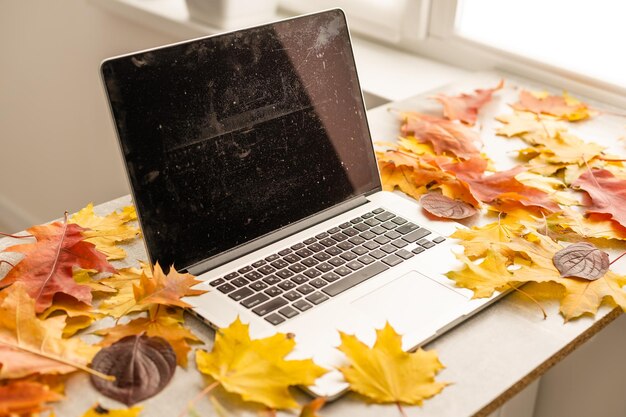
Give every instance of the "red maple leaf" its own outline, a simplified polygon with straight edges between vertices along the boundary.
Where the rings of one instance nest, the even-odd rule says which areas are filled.
[[[462,94],[455,96],[450,96],[443,94],[436,94],[433,98],[440,102],[444,107],[443,112],[445,117],[450,120],[458,120],[470,126],[474,125],[477,119],[478,112],[484,105],[490,101],[494,92],[504,87],[504,79],[496,87],[488,89],[476,89],[473,94]]]
[[[407,112],[403,114],[404,119],[401,127],[401,131],[404,136],[414,136],[419,142],[431,144],[436,154],[451,154],[463,159],[470,159],[480,155],[480,151],[476,146],[481,143],[479,134],[465,126],[445,119],[415,112]]]
[[[614,176],[610,171],[603,169],[592,169],[582,174],[572,185],[584,190],[587,194],[583,202],[585,205],[588,213],[597,213],[610,215],[614,221],[618,222],[621,226],[626,227],[626,180],[620,179]]]
[[[35,308],[38,313],[43,311],[51,305],[55,294],[60,293],[67,294],[87,304],[91,304],[92,297],[90,287],[78,284],[73,278],[73,266],[85,269],[94,269],[101,272],[114,272],[114,267],[106,261],[106,256],[96,250],[94,245],[84,241],[82,233],[85,229],[75,224],[69,224],[65,221],[31,227],[27,231],[36,238],[36,242],[9,247],[5,251],[22,253],[26,256],[14,267],[0,283],[0,287],[5,287],[15,282],[22,282],[28,293],[35,301]]]

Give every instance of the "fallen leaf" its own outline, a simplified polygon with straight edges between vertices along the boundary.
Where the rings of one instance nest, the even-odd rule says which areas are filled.
[[[540,114],[547,114],[571,121],[576,121],[585,119],[594,114],[592,113],[586,104],[570,96],[566,93],[561,96],[556,96],[545,93],[538,93],[530,92],[526,90],[522,90],[519,97],[519,101],[513,105],[514,110],[529,111]]]
[[[423,209],[434,216],[449,219],[464,219],[475,215],[478,211],[472,206],[462,201],[450,198],[438,193],[431,192],[421,197],[419,201]]]
[[[8,384],[0,386],[0,416],[12,417],[25,416],[29,416],[49,408],[45,403],[60,401],[63,397],[55,392],[50,390],[46,385],[40,383],[27,381],[15,381]]]
[[[479,134],[465,126],[448,120],[415,112],[406,112],[402,114],[403,120],[401,131],[403,136],[414,136],[419,142],[431,144],[437,155],[447,154],[454,155],[462,159],[469,159],[481,155],[478,146],[482,144]]]
[[[511,288],[511,282],[514,282],[513,276],[507,268],[511,263],[508,258],[501,253],[493,249],[488,249],[482,262],[478,263],[470,259],[464,254],[456,254],[457,259],[464,263],[463,269],[456,271],[451,271],[446,274],[448,278],[455,282],[458,287],[470,289],[474,292],[473,298],[479,298],[490,297],[497,291],[502,291]]]
[[[81,416],[84,417],[138,417],[143,409],[143,407],[139,406],[134,407],[126,409],[111,410],[103,407],[99,404],[96,404],[90,409]]]
[[[196,351],[196,361],[199,371],[215,379],[226,391],[239,394],[246,401],[251,401],[263,404],[270,408],[281,409],[298,407],[298,403],[293,398],[288,390],[290,386],[301,385],[305,386],[312,385],[316,379],[328,371],[316,365],[311,359],[301,360],[287,360],[283,359],[295,348],[295,340],[281,333],[262,339],[251,340],[248,331],[248,325],[243,323],[237,318],[228,328],[218,329],[212,351],[208,352],[200,350]]]
[[[464,248],[464,255],[473,260],[483,257],[489,250],[493,250],[497,252],[507,252],[507,245],[515,236],[519,236],[524,231],[524,226],[518,222],[510,223],[499,220],[483,226],[475,226],[470,229],[458,229],[449,237],[461,240],[459,242]]]
[[[160,337],[169,342],[176,354],[178,364],[182,366],[187,366],[188,354],[191,349],[189,343],[197,343],[201,342],[191,331],[184,327],[183,310],[178,309],[168,312],[166,308],[157,306],[157,308],[152,308],[149,317],[136,318],[128,323],[109,328],[99,330],[95,333],[105,338],[100,342],[100,346],[108,346],[127,336],[145,333],[148,337]]]
[[[133,291],[135,299],[138,305],[157,304],[187,308],[192,306],[180,299],[186,297],[200,295],[208,291],[190,288],[202,282],[198,280],[192,275],[187,273],[183,274],[178,273],[172,265],[167,275],[163,271],[158,262],[154,267],[152,278],[144,274],[140,275],[138,284],[133,284]]]
[[[172,378],[176,369],[176,355],[169,343],[161,338],[142,335],[126,337],[108,347],[101,349],[92,361],[93,369],[116,378],[114,382],[91,376],[92,385],[103,395],[121,402],[129,406],[146,399],[152,397],[162,391]]]
[[[600,250],[590,243],[582,242],[570,245],[560,250],[554,254],[553,263],[560,273],[562,277],[575,277],[593,281],[602,277],[607,271],[609,267],[609,259],[607,253]]]
[[[546,219],[548,226],[559,236],[571,240],[571,237],[566,233],[570,230],[582,238],[609,239],[626,240],[626,229],[611,219],[611,215],[597,214],[591,214],[585,217],[578,213],[570,209],[564,209],[563,212],[553,214]]]
[[[436,94],[433,98],[440,102],[444,107],[443,113],[446,118],[450,120],[458,120],[468,125],[472,126],[475,124],[479,110],[490,101],[494,92],[504,87],[504,80],[501,80],[496,87],[487,89],[476,89],[473,94],[462,94],[455,96],[450,96],[443,94]]]
[[[508,137],[519,137],[531,145],[545,145],[546,138],[554,137],[560,132],[567,131],[567,124],[551,116],[540,115],[529,112],[516,111],[512,114],[502,115],[495,118],[504,125],[496,130],[496,134]]]
[[[74,269],[73,274],[73,278],[78,284],[85,285],[91,288],[92,293],[95,292],[110,293],[114,293],[117,291],[115,289],[109,286],[105,285],[92,277],[93,274],[97,274],[98,272],[94,270],[80,269]]]
[[[76,371],[78,369],[87,370],[86,366],[99,348],[87,344],[78,338],[64,339],[62,333],[65,326],[65,318],[61,316],[50,318],[44,321],[35,316],[35,302],[26,292],[23,283],[17,283],[1,292],[2,298],[0,302],[0,366],[0,379],[13,378],[19,378],[32,374],[62,374]]]
[[[443,367],[435,351],[426,351],[419,349],[415,352],[409,353],[402,350],[402,337],[387,323],[384,328],[376,330],[377,338],[372,348],[358,340],[354,335],[350,335],[340,332],[341,343],[338,349],[345,354],[350,365],[339,367],[346,380],[350,385],[350,389],[378,403],[402,403],[416,405],[421,405],[424,399],[430,398],[443,390],[447,384],[435,381],[435,376]]]
[[[326,404],[326,398],[322,397],[319,397],[314,399],[304,406],[302,409],[299,417],[321,417],[316,413]]]
[[[124,208],[121,213],[115,211],[104,217],[95,215],[92,202],[69,218],[69,222],[78,224],[85,229],[82,233],[86,241],[94,244],[97,250],[105,254],[109,260],[116,260],[126,258],[125,250],[116,245],[119,243],[131,240],[139,236],[139,229],[126,223],[136,219],[135,209],[132,205]]]
[[[61,293],[69,295],[84,303],[90,304],[92,299],[91,290],[89,286],[77,284],[73,277],[73,267],[78,267],[105,272],[114,272],[113,266],[107,262],[104,256],[96,250],[94,245],[84,241],[82,233],[85,229],[75,224],[55,222],[50,224],[31,227],[26,230],[36,238],[37,242],[18,245],[7,248],[5,252],[13,252],[22,253],[26,256],[14,267],[0,283],[0,286],[5,287],[16,282],[22,282],[29,295],[34,298],[36,311],[40,313],[50,306],[55,295]]]
[[[607,214],[611,215],[613,220],[617,221],[621,226],[626,227],[626,180],[620,179],[614,176],[610,171],[603,169],[595,169],[584,172],[573,184],[574,187],[578,187],[586,192],[589,198],[585,200],[586,213],[594,213]]]
[[[147,304],[143,305],[138,305],[134,295],[133,286],[139,283],[141,276],[151,272],[145,268],[140,269],[136,268],[127,268],[118,270],[113,276],[98,281],[103,285],[107,286],[116,290],[115,294],[109,296],[100,303],[98,307],[98,311],[104,314],[117,318],[121,317],[132,312],[143,311],[151,307]]]
[[[63,337],[67,338],[73,335],[77,332],[88,327],[97,319],[103,316],[97,313],[90,305],[80,302],[69,296],[62,294],[55,297],[55,303],[43,312],[40,316],[43,320],[62,312],[65,316],[65,327],[63,330]]]

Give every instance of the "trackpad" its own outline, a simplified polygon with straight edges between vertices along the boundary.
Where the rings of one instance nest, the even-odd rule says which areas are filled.
[[[365,315],[379,328],[388,320],[398,333],[406,335],[413,335],[409,339],[429,338],[438,329],[460,317],[467,308],[469,300],[462,295],[417,272],[413,271],[396,279],[388,284],[352,302],[353,306],[359,310]]]

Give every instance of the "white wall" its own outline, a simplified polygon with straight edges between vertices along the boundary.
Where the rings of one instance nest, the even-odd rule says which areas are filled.
[[[175,41],[173,37],[152,31],[104,12],[80,0],[0,0],[0,191],[0,231],[12,232],[62,216],[65,209],[72,213],[91,201],[101,203],[129,192],[106,102],[99,78],[99,63],[106,57]]]

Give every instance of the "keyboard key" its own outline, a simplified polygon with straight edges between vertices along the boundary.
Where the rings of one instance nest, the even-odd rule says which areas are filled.
[[[360,245],[367,241],[366,240],[360,236],[354,236],[348,240],[349,242],[355,245]]]
[[[359,262],[358,263],[357,259],[346,264],[347,267],[353,270],[357,270],[363,268],[364,265]]]
[[[371,213],[366,213],[360,217],[363,219],[367,219],[372,217],[376,214],[369,212]]]
[[[303,248],[298,251],[295,253],[299,256],[303,258],[306,258],[314,254],[314,252],[306,248]]]
[[[386,229],[389,230],[395,229],[398,226],[394,223],[389,221],[382,224],[381,226]]]
[[[210,285],[214,287],[218,286],[226,282],[225,279],[221,278],[219,278],[210,282]]]
[[[357,257],[358,256],[351,252],[346,252],[342,254],[341,253],[340,257],[347,261],[350,261],[357,258]]]
[[[252,310],[256,315],[262,316],[288,304],[288,301],[281,297],[277,297],[257,307]]]
[[[289,306],[287,306],[277,311],[281,314],[287,318],[291,318],[299,314],[298,311],[293,308]]]
[[[277,325],[285,321],[285,319],[279,315],[275,313],[273,314],[271,314],[266,317],[265,316],[265,320],[269,322],[274,325]]]
[[[394,241],[393,240],[392,245],[398,248],[402,248],[408,245],[408,244],[409,243],[402,239],[398,239]]]
[[[352,249],[354,246],[353,244],[347,241],[343,241],[343,242],[337,244],[336,246],[340,248],[345,251]]]
[[[294,275],[294,272],[291,271],[287,269],[283,269],[279,271],[275,274],[281,278],[285,279],[290,277]]]
[[[382,263],[383,262],[390,266],[394,266],[402,262],[404,260],[394,254],[392,254],[382,259]]]
[[[344,266],[341,266],[332,271],[341,276],[345,276],[353,272],[352,270]]]
[[[414,254],[419,254],[425,251],[425,249],[420,246],[419,246],[415,248],[411,251]]]
[[[343,232],[344,234],[350,237],[354,237],[354,236],[358,235],[359,231],[358,230],[351,227],[352,228],[344,229]]]
[[[312,305],[303,300],[299,300],[294,303],[293,304],[294,307],[301,311],[305,311],[313,307],[312,306]]]
[[[328,261],[328,263],[336,267],[343,265],[346,261],[343,259],[339,257],[335,257]]]
[[[332,256],[334,256],[338,255],[342,253],[342,250],[336,247],[331,247],[325,250],[326,253]]]
[[[353,225],[349,222],[345,222],[339,225],[340,230],[341,229],[345,229],[350,227]]]
[[[331,235],[339,232],[341,230],[337,227],[334,227],[326,231]]]
[[[360,246],[352,249],[352,252],[359,256],[368,253],[369,251],[368,249],[362,246]]]
[[[266,261],[268,262],[272,262],[280,258],[278,254],[274,254],[265,258]]]
[[[236,286],[238,287],[242,287],[250,283],[248,282],[251,282],[241,277],[238,277],[230,281],[231,284]]]
[[[285,248],[287,249],[284,249],[278,252],[279,255],[284,256],[285,256],[291,253],[293,251],[289,248]]]
[[[395,247],[395,246],[388,244],[383,246],[380,249],[388,254],[395,252],[398,248]]]
[[[331,234],[331,238],[338,242],[341,242],[348,239],[350,237],[342,233],[336,233],[332,235]]]
[[[384,222],[391,219],[395,217],[395,215],[389,212],[384,212],[374,217],[376,218],[376,219],[382,222]]]
[[[251,281],[254,281],[259,279],[263,277],[264,276],[260,273],[256,271],[252,271],[248,273],[243,276],[245,277]],[[232,281],[230,282],[232,282],[239,278],[237,278]]]
[[[394,254],[405,260],[410,258],[414,256],[414,254],[404,249],[402,249],[398,251]]]
[[[276,271],[276,269],[269,265],[265,265],[259,268],[258,267],[258,272],[260,272],[264,275],[268,275]]]
[[[315,243],[316,241],[316,239],[314,238],[309,238],[303,241],[303,243],[307,245],[310,245]]]
[[[371,231],[377,235],[381,235],[387,232],[387,231],[388,230],[381,226],[377,226],[371,229]]]
[[[388,232],[383,235],[387,237],[390,239],[394,240],[402,236],[402,235],[394,230],[392,230]]]
[[[237,272],[232,272],[224,276],[224,279],[229,280],[234,278],[238,276],[240,274]]]
[[[306,284],[303,284],[297,288],[297,291],[305,295],[308,294],[309,294],[314,291],[315,291],[315,288],[310,285]]]
[[[387,244],[387,243],[391,242],[391,239],[385,236],[379,236],[373,240],[375,242],[381,245]]]
[[[426,229],[422,228],[421,228],[406,234],[403,238],[403,239],[410,243],[414,242],[430,234],[431,232]],[[398,230],[397,228],[396,231]]]
[[[358,260],[362,263],[366,265],[368,265],[375,261],[376,259],[369,255],[365,255],[358,258]]]
[[[381,222],[378,220],[374,218],[372,218],[365,220],[364,223],[372,227],[379,225]]]
[[[337,242],[334,240],[330,238],[326,238],[322,240],[320,240],[320,243],[326,247],[330,247],[335,245]]]
[[[303,271],[307,269],[307,267],[300,263],[297,263],[289,266],[289,270],[294,271],[292,272],[298,273]]]
[[[317,253],[312,257],[321,262],[322,262],[327,260],[331,258],[331,255],[330,255],[325,252],[321,252]]]
[[[252,265],[253,267],[258,268],[266,264],[268,262],[265,260],[261,260],[254,262]]]
[[[309,245],[307,248],[311,251],[316,253],[321,251],[324,250],[325,247],[324,246],[319,244],[320,243],[316,243]]]
[[[341,277],[333,272],[329,272],[329,273],[322,275],[322,278],[328,282],[333,282],[339,279]]]
[[[244,274],[253,270],[252,266],[247,266],[238,270],[238,271],[240,274]]]
[[[306,265],[308,267],[312,267],[318,264],[319,263],[316,259],[312,258],[309,258],[302,260],[302,264]]]
[[[406,234],[415,230],[419,228],[418,227],[416,224],[412,223],[405,223],[405,224],[395,229],[398,233],[405,234]]]
[[[322,289],[324,293],[330,296],[335,296],[348,289],[380,273],[388,269],[388,266],[380,262],[376,262],[364,268],[363,268],[344,278],[334,283],[329,285]]]
[[[236,289],[236,287],[235,286],[230,284],[231,283],[226,283],[217,287],[218,290],[223,293],[228,293]]]
[[[360,234],[359,236],[366,240],[370,240],[376,237],[377,235],[368,230]]]
[[[407,223],[407,220],[401,217],[398,216],[394,218],[391,221],[397,224],[397,225],[401,225]]]
[[[285,280],[278,284],[278,286],[282,289],[286,291],[292,289],[296,287],[296,284],[290,280]]]
[[[289,263],[281,259],[279,259],[269,264],[273,267],[277,269],[281,269],[286,267],[290,264]]]
[[[427,249],[434,247],[435,245],[434,243],[426,239],[420,239],[420,240],[416,242],[421,246]]]
[[[302,295],[296,291],[288,291],[290,292],[286,292],[283,296],[290,301],[294,301],[302,297]]]
[[[282,280],[280,278],[274,275],[271,275],[264,278],[263,281],[269,285],[273,285],[278,283]],[[281,272],[280,270],[279,272]]]
[[[328,237],[329,236],[328,233],[324,232],[322,233],[321,233],[315,236],[318,240],[320,240]]]
[[[301,260],[301,259],[298,255],[294,254],[290,254],[285,256],[284,255],[283,259],[291,264],[295,263]]]
[[[291,281],[297,284],[302,284],[308,281],[308,278],[300,274],[291,278]]]
[[[314,278],[321,275],[321,272],[316,269],[309,269],[303,273],[305,275],[310,278]]]
[[[363,246],[370,250],[373,250],[379,247],[380,246],[377,242],[373,241],[367,241],[367,242],[363,244]]]
[[[264,291],[264,293],[271,297],[274,297],[281,294],[283,292],[280,288],[276,287],[270,287]]]
[[[375,251],[370,252],[370,256],[374,257],[376,259],[380,259],[388,255],[386,253],[379,249],[373,250]]]
[[[349,221],[353,224],[356,224],[361,222],[363,220],[359,217],[356,217]]]
[[[239,304],[241,304],[245,307],[248,308],[252,308],[270,299],[269,298],[268,296],[262,293],[258,293],[246,299]]]
[[[296,251],[301,249],[304,248],[304,243],[298,243],[290,247],[292,250]]]
[[[323,273],[331,271],[333,268],[333,266],[327,263],[322,263],[314,267]]]
[[[433,242],[438,244],[439,243],[444,242],[446,240],[445,237],[439,236],[437,237],[432,240]]]
[[[252,283],[249,287],[256,291],[260,291],[268,287],[269,286],[265,283],[260,281],[259,281]]]
[[[229,294],[229,297],[236,301],[239,301],[249,296],[250,295],[254,294],[253,290],[247,287],[245,287],[240,289]]]
[[[364,223],[360,223],[358,224],[357,224],[353,227],[358,231],[363,232],[369,229],[370,227],[370,226]]]
[[[319,277],[309,281],[309,284],[315,287],[316,288],[320,288],[328,284],[325,280]]]
[[[330,298],[320,292],[316,292],[306,297],[306,301],[307,300],[316,305],[317,305],[329,299]]]

